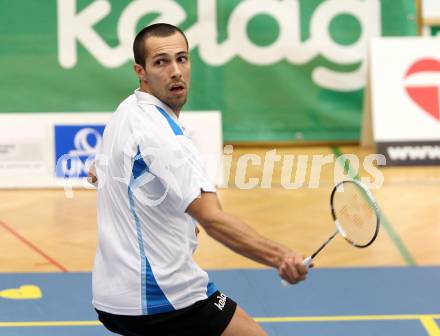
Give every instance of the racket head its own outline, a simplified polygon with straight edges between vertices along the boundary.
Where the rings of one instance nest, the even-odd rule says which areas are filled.
[[[379,208],[375,199],[371,192],[367,189],[365,185],[359,181],[354,180],[344,180],[335,185],[332,191],[330,199],[331,211],[334,222],[340,235],[347,241],[354,246],[360,248],[365,248],[369,246],[374,242],[378,235],[380,224],[380,213]]]

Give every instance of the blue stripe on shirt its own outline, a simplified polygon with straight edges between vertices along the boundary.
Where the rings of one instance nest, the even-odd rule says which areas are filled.
[[[207,286],[207,296],[209,297],[214,294],[218,290],[213,282],[209,282]]]
[[[132,179],[128,189],[128,193],[130,208],[135,221],[136,229],[141,265],[141,294],[142,314],[144,315],[161,313],[175,310],[159,286],[156,280],[150,264],[145,254],[140,220],[136,212],[136,208],[133,195],[132,185],[134,180],[146,172],[150,172],[148,166],[143,159],[138,146],[138,151],[135,157],[132,170]]]
[[[149,168],[145,162],[140,152],[139,145],[137,148],[137,153],[134,159],[134,161],[132,171],[133,178],[136,179],[146,172],[149,172]]]
[[[175,122],[167,112],[160,107],[155,105],[155,106],[158,110],[166,119],[168,123],[173,131],[175,135],[184,135],[182,130],[179,125]]]

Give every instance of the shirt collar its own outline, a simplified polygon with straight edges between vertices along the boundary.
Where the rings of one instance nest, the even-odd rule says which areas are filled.
[[[149,93],[142,91],[138,88],[134,91],[136,98],[139,103],[147,103],[145,104],[155,105],[160,107],[167,112],[167,113],[173,120],[178,122],[178,119],[175,113],[171,109],[171,108],[156,97],[152,95]]]

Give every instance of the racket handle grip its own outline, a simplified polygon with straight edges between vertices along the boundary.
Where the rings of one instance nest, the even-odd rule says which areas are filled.
[[[310,264],[311,266],[312,261],[313,261],[311,256],[307,257],[307,258],[303,260],[303,263],[305,267],[309,268]]]
[[[303,260],[303,263],[305,267],[309,268],[309,267],[312,262],[313,261],[311,256],[307,257],[307,258]],[[290,286],[290,285],[286,280],[282,279],[281,282],[283,286]]]

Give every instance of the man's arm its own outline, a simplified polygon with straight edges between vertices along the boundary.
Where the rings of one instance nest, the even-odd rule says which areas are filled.
[[[202,192],[201,196],[193,201],[187,209],[187,213],[197,220],[206,231],[208,235],[220,242],[235,252],[258,262],[278,269],[280,276],[287,281],[292,284],[305,280],[307,272],[307,268],[303,264],[304,257],[301,255],[279,244],[260,235],[251,227],[239,219],[226,213],[222,210],[216,194]]]

